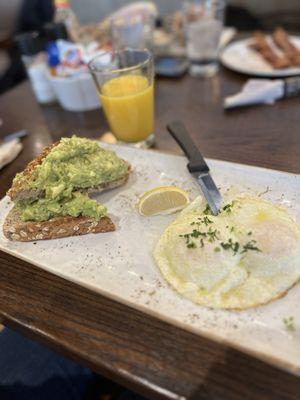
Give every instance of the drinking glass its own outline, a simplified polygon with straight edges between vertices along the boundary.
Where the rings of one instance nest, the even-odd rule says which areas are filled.
[[[96,85],[102,106],[111,130],[118,141],[132,144],[137,147],[149,147],[153,145],[154,141],[153,126],[154,128],[154,71],[153,58],[151,54],[148,50],[127,49],[123,50],[106,52],[96,57],[88,64]]]
[[[187,55],[190,62],[190,67],[189,71],[192,76],[198,76],[202,77],[214,75],[218,70],[218,59],[219,43],[222,31],[223,25],[225,4],[225,0],[189,0],[184,3],[184,26],[186,42]]]
[[[148,14],[138,14],[130,16],[114,18],[111,21],[111,35],[113,48],[116,50],[119,50],[127,48],[144,49],[152,50],[153,44],[153,34],[155,22],[155,18],[152,14]]]

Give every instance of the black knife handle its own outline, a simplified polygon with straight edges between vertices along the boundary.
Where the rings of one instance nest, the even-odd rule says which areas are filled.
[[[206,163],[202,155],[193,141],[189,135],[184,125],[181,121],[173,121],[167,125],[167,129],[171,135],[182,149],[189,160],[188,168],[190,172],[208,172],[209,168]]]
[[[298,77],[292,77],[284,80],[284,97],[292,97],[299,96],[300,92],[300,78]]]

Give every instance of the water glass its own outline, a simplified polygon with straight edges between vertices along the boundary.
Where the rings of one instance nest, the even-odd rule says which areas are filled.
[[[147,14],[138,14],[130,16],[114,18],[111,21],[111,35],[113,48],[116,50],[119,50],[127,48],[144,49],[152,50],[153,42],[153,36],[155,21],[155,17],[151,13]]]
[[[204,77],[214,75],[218,70],[218,56],[220,39],[223,27],[225,3],[225,0],[189,0],[184,3],[184,25],[187,55],[190,62],[190,67],[189,71],[192,76],[197,76]]]

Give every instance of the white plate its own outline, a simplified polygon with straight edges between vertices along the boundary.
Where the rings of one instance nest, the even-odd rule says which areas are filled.
[[[278,366],[300,375],[300,284],[290,290],[286,296],[267,305],[241,312],[218,310],[213,310],[196,305],[182,297],[169,287],[162,277],[152,258],[152,250],[161,233],[176,216],[140,217],[134,208],[138,197],[144,191],[159,185],[169,185],[176,184],[189,190],[191,199],[199,194],[199,188],[187,171],[185,158],[156,152],[139,150],[128,147],[114,146],[118,154],[132,163],[133,173],[125,186],[97,196],[99,200],[106,204],[118,228],[115,232],[31,243],[9,242],[0,232],[0,249],[32,263],[44,269],[95,291],[195,333],[226,343]],[[260,194],[264,198],[286,206],[300,221],[300,176],[276,171],[213,160],[208,160],[213,176],[224,192],[232,184],[238,191]],[[0,202],[0,222],[1,226],[11,205],[7,197]],[[296,332],[288,332],[282,319],[294,315]]]
[[[300,74],[300,68],[298,67],[289,68],[278,70],[271,67],[263,58],[260,54],[250,48],[249,45],[252,41],[251,38],[234,42],[228,45],[223,51],[220,56],[221,62],[228,68],[240,73],[262,77],[286,77]],[[300,37],[296,36],[292,36],[291,40],[300,50]],[[270,43],[270,38],[268,37]]]

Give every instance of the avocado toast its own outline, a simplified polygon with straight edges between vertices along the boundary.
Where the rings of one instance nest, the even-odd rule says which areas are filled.
[[[130,166],[126,161],[119,158],[114,152],[101,148],[97,142],[87,139],[74,136],[70,138],[63,138],[58,142],[46,148],[39,157],[29,163],[23,172],[16,175],[11,188],[7,193],[14,203],[14,207],[9,213],[4,223],[3,230],[6,237],[11,240],[26,241],[49,239],[86,234],[111,231],[115,230],[115,226],[108,216],[106,207],[89,197],[87,193],[98,192],[117,187],[125,183],[129,177]]]

